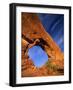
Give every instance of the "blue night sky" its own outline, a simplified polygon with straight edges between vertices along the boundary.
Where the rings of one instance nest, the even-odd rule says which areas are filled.
[[[37,15],[39,18],[42,24],[46,31],[50,34],[53,39],[57,44],[60,48],[63,53],[64,51],[64,15],[60,14],[37,14]],[[37,46],[35,46],[30,49],[29,50],[28,54],[29,56],[33,61],[35,65],[35,66],[40,67],[45,64],[48,59],[49,59],[45,51],[42,50],[41,47]]]

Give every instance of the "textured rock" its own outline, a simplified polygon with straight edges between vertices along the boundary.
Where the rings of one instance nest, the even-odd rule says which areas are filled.
[[[51,75],[56,75],[54,74],[58,75],[59,74],[49,70],[47,73],[47,68],[44,66],[38,69],[36,68],[32,62],[32,60],[29,60],[29,58],[27,54],[25,54],[24,50],[27,50],[28,52],[27,48],[28,50],[27,46],[29,43],[33,43],[34,39],[40,39],[40,38],[46,43],[42,43],[42,45],[47,54],[50,58],[49,58],[52,64],[55,65],[59,66],[64,72],[64,56],[57,44],[53,41],[52,37],[46,32],[39,19],[37,15],[36,14],[28,13],[30,14],[26,13],[22,13],[22,18],[21,16],[22,20],[22,25],[21,23],[22,27],[22,74],[23,78],[25,76],[36,76]],[[23,67],[27,69],[25,69],[23,71]]]

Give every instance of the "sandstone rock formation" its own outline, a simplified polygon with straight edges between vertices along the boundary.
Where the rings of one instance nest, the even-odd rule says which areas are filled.
[[[57,44],[53,41],[52,37],[48,34],[41,23],[41,22],[36,14],[28,13],[22,13],[21,18],[22,22],[21,24],[22,26],[22,30],[21,28],[22,32],[22,64],[21,69],[22,69],[21,73],[22,71],[21,75],[22,77],[29,76],[40,76],[53,75],[57,75],[64,74],[64,56],[62,51],[61,53],[61,51]],[[42,43],[42,47],[43,45],[44,49],[48,56],[50,61],[53,66],[58,66],[59,68],[58,67],[57,73],[52,70],[48,69],[46,65],[45,67],[45,65],[40,68],[38,68],[35,66],[34,65],[31,59],[30,61],[29,58],[27,54],[25,54],[24,50],[28,49],[27,46],[30,42],[32,44],[34,40],[35,39],[41,39],[45,42],[44,43]],[[58,73],[58,72],[62,72],[63,73]]]

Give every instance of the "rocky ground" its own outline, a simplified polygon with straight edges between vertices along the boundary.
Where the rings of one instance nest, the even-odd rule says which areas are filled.
[[[26,59],[22,61],[22,77],[28,77],[41,76],[46,76],[59,75],[63,75],[64,73],[64,71],[63,66],[59,66],[56,64],[55,66],[55,62],[53,63],[49,61],[43,66],[39,68],[38,68],[33,64],[32,60],[28,59],[29,60]],[[62,62],[56,62],[60,64]]]

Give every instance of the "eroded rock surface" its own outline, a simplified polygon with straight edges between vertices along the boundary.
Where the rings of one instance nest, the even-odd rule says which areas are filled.
[[[22,22],[21,26],[22,24],[22,43],[21,41],[22,47],[22,59],[21,63],[22,61],[21,70],[22,73],[21,74],[22,77],[29,76],[29,77],[36,76],[45,76],[49,75],[47,76],[52,75],[63,75],[64,73],[64,55],[62,51],[61,53],[61,51],[57,44],[53,41],[52,37],[48,34],[42,25],[41,22],[36,14],[26,13],[22,13],[22,17],[21,18]],[[43,47],[49,58],[49,61],[47,62],[48,64],[50,60],[51,64],[50,65],[46,65],[46,64],[40,68],[37,68],[32,61],[31,59],[30,61],[28,54],[27,56],[28,48],[28,44],[32,44],[36,39],[42,40],[41,47]],[[55,71],[54,69],[55,67]]]

